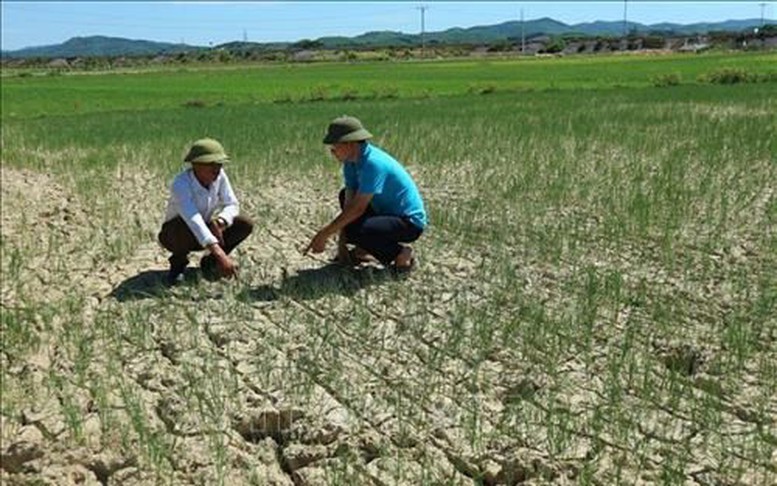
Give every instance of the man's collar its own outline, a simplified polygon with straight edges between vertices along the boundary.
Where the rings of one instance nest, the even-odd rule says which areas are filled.
[[[191,181],[198,187],[205,190],[205,191],[209,191],[217,184],[218,180],[222,177],[223,173],[223,168],[222,170],[213,182],[210,187],[204,186],[197,178],[192,168],[189,168],[188,170]]]
[[[364,160],[370,151],[371,150],[369,142],[363,142],[361,145],[359,153],[359,157],[356,163],[359,164]]]

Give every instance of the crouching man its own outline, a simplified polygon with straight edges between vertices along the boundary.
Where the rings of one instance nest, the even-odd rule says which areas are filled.
[[[164,222],[158,237],[160,244],[173,254],[169,257],[170,267],[166,283],[173,285],[182,280],[189,261],[188,254],[193,251],[204,250],[209,252],[199,261],[204,276],[211,278],[221,276],[229,278],[237,274],[237,265],[229,255],[253,230],[253,222],[248,218],[239,214],[239,204],[223,166],[229,159],[221,144],[216,140],[205,138],[193,143],[184,160],[192,165],[176,176],[171,186],[171,192],[167,205]]]
[[[415,264],[414,249],[409,245],[421,236],[427,224],[427,216],[419,190],[411,176],[399,162],[386,152],[367,141],[373,136],[366,130],[358,119],[348,116],[333,119],[322,142],[328,145],[331,153],[342,165],[344,188],[340,193],[340,214],[314,236],[305,251],[322,252],[329,238],[339,235],[337,260],[348,264],[372,256],[384,265],[399,271],[411,270]],[[356,247],[350,252],[347,244]]]

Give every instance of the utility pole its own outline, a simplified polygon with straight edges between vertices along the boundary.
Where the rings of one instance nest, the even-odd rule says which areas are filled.
[[[626,38],[628,34],[627,15],[627,1],[629,0],[624,0],[624,7],[623,28],[623,37]]]
[[[525,53],[525,34],[524,15],[524,11],[522,7],[520,14],[521,12],[521,54],[524,55]]]
[[[425,5],[416,8],[421,11],[421,58],[425,57],[425,11],[429,8]]]
[[[243,30],[243,41],[244,43],[247,42],[247,32],[244,28]]]
[[[767,3],[760,3],[761,11],[761,26],[762,30],[765,24],[765,18],[764,16],[765,8],[767,5]]]

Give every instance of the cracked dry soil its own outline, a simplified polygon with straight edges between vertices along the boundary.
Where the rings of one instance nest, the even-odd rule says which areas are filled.
[[[764,378],[756,374],[734,388],[714,368],[725,352],[697,323],[708,313],[726,313],[725,304],[687,299],[683,334],[661,336],[650,326],[650,301],[678,292],[676,282],[657,277],[651,292],[616,306],[616,312],[593,311],[591,341],[583,348],[579,338],[558,327],[570,302],[567,282],[571,270],[536,261],[515,249],[509,278],[495,273],[487,249],[474,255],[442,230],[432,231],[417,245],[424,258],[420,270],[399,281],[377,267],[346,270],[300,255],[298,249],[312,233],[311,223],[330,213],[333,203],[327,194],[283,181],[268,184],[260,197],[241,193],[245,213],[259,215],[257,230],[236,253],[242,272],[237,281],[205,282],[193,268],[181,287],[161,287],[167,257],[154,241],[156,221],[143,215],[162,214],[163,188],[124,211],[132,227],[103,218],[111,212],[100,198],[86,201],[65,183],[40,173],[3,167],[2,202],[3,275],[2,432],[0,471],[3,484],[109,485],[174,484],[330,485],[335,484],[539,484],[687,482],[693,484],[768,484],[776,478],[775,397],[763,399]],[[775,354],[775,334],[773,322],[760,337],[762,345],[742,364],[746,369]],[[148,190],[151,174],[138,174],[137,190]],[[615,267],[630,259],[620,255],[598,263]],[[633,360],[614,359],[627,345]],[[635,276],[645,268],[625,269]],[[128,244],[116,246],[124,233]],[[713,411],[700,407],[709,400]]]

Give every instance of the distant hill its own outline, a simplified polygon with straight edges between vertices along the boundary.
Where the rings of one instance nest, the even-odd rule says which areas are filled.
[[[510,21],[494,25],[478,26],[467,28],[453,28],[437,32],[427,32],[424,37],[424,42],[446,44],[479,43],[487,43],[518,39],[522,34],[528,38],[540,35],[551,35],[574,34],[582,36],[619,36],[623,35],[624,25],[622,21],[584,23],[569,25],[550,18],[542,18],[525,22],[522,25],[520,21]],[[716,23],[700,23],[687,25],[668,23],[648,25],[628,21],[626,28],[630,33],[645,34],[657,32],[679,35],[694,35],[720,31],[741,32],[761,25],[760,18],[759,19],[735,20]],[[422,37],[418,34],[410,34],[392,31],[370,32],[353,37],[323,37],[316,40],[322,47],[330,48],[345,47],[384,46],[411,46],[420,44]]]
[[[683,35],[689,35],[702,34],[710,32],[739,32],[752,29],[760,26],[762,22],[758,19],[748,19],[744,20],[731,20],[715,23],[698,23],[685,25],[669,23],[654,24],[649,26],[650,30],[659,31],[671,31]]]
[[[468,28],[453,28],[442,31],[425,33],[423,41],[428,43],[451,44],[466,44],[491,43],[518,39],[523,35],[527,38],[542,35],[619,36],[623,34],[624,26],[622,21],[600,21],[569,25],[550,18],[542,18],[523,22],[509,21],[494,25],[477,26]],[[24,58],[41,57],[46,58],[100,56],[125,56],[171,54],[203,49],[207,47],[98,36],[73,38],[60,45],[23,48],[19,50],[2,52],[3,58]],[[418,46],[422,40],[420,35],[391,31],[374,31],[351,37],[334,36],[289,43],[228,42],[215,47],[221,49],[282,49],[312,44],[325,48],[347,48],[389,46]],[[746,19],[711,23],[698,23],[685,25],[672,23],[644,24],[629,22],[626,27],[630,33],[645,34],[660,32],[669,35],[693,35],[724,31],[739,32],[761,26],[761,19]]]
[[[61,44],[55,45],[25,48],[13,51],[3,51],[2,56],[9,58],[28,58],[35,57],[58,58],[97,56],[115,57],[120,56],[168,54],[186,52],[203,48],[180,44],[167,43],[101,36],[90,36],[86,37],[74,37]]]
[[[427,35],[429,40],[442,43],[455,42],[489,42],[505,40],[512,38],[520,38],[522,30],[521,21],[509,21],[500,24],[485,26],[477,26],[465,29],[457,28]],[[523,34],[528,37],[539,35],[558,35],[577,31],[577,28],[549,18],[543,18],[523,22]]]
[[[508,21],[500,24],[465,28],[457,27],[438,32],[426,32],[423,40],[429,43],[450,44],[483,43],[497,42],[519,37],[521,33],[521,21]],[[317,40],[325,47],[351,47],[378,45],[383,46],[408,46],[419,45],[422,41],[420,34],[408,34],[400,32],[386,31],[371,32],[350,38],[344,37],[323,37]],[[524,22],[523,27],[524,35],[528,37],[544,34],[551,35],[557,35],[576,31],[575,26],[570,26],[549,18],[543,18]]]

